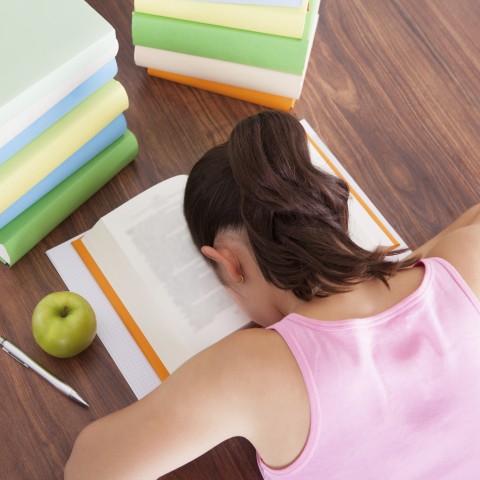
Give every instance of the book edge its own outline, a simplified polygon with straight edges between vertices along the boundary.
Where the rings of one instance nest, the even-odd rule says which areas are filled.
[[[152,367],[160,379],[164,381],[170,374],[158,355],[155,351],[125,306],[91,255],[80,237],[70,242],[83,262],[92,275],[95,280],[130,333],[135,340]]]

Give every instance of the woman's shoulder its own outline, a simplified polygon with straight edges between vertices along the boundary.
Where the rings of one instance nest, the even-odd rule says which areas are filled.
[[[261,375],[272,375],[290,365],[294,362],[293,356],[284,340],[276,331],[259,327],[240,330],[223,339],[215,345],[216,354],[222,361],[222,363],[227,362],[229,366],[229,370],[236,369],[247,371],[251,369],[255,371],[255,377]]]
[[[444,236],[427,254],[426,257],[436,257],[444,259],[454,267],[479,299],[480,297],[480,224],[474,224],[453,231]]]
[[[260,328],[253,328],[239,331],[222,340],[216,347],[220,349],[222,361],[226,362],[223,368],[228,368],[229,376],[229,388],[236,391],[243,404],[243,408],[251,428],[247,437],[267,464],[280,467],[293,461],[301,451],[306,441],[310,427],[310,406],[307,388],[302,374],[295,358],[284,340],[276,331]],[[278,438],[282,438],[282,443],[278,444]]]

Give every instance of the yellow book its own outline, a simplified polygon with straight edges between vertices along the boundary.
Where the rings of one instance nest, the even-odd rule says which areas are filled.
[[[154,69],[148,67],[147,71],[149,75],[197,88],[205,90],[241,100],[264,106],[270,108],[290,112],[293,108],[295,103],[295,99],[234,86],[188,76],[168,72]]]
[[[79,149],[124,111],[128,108],[128,99],[126,91],[118,81],[112,79],[73,110],[0,166],[0,214],[4,211]]]
[[[193,0],[135,0],[134,5],[135,11],[160,16],[239,29],[295,38],[301,38],[304,29],[309,0],[302,0],[300,7],[277,7],[258,5],[251,5],[220,3],[210,4],[212,3]]]

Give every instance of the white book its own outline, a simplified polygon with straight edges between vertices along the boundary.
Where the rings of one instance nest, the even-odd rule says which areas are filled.
[[[70,289],[85,296],[92,304],[95,311],[105,310],[105,298],[99,302],[99,284],[111,299],[109,288],[113,288],[118,297],[112,301],[117,313],[110,311],[109,318],[99,318],[99,335],[139,398],[158,385],[160,380],[197,352],[207,347],[231,332],[247,325],[249,321],[228,296],[206,261],[193,245],[183,214],[183,198],[186,176],[180,175],[162,182],[146,190],[100,219],[82,238],[77,247],[83,256],[92,256],[85,263],[99,280],[97,285],[88,273],[69,242],[47,252],[50,258]],[[312,162],[318,167],[342,177],[349,185],[351,193],[350,208],[350,233],[359,244],[370,250],[380,245],[393,248],[405,247],[405,243],[318,137],[304,119],[301,123],[307,131]],[[168,372],[161,373],[151,361],[151,352],[145,346],[145,340]],[[103,334],[102,321],[121,325]],[[118,299],[132,318],[125,320],[125,312],[116,304]],[[105,278],[100,280],[95,267],[100,269]],[[128,323],[133,320],[134,328]]]
[[[53,89],[46,91],[44,95],[33,101],[25,108],[16,115],[7,120],[0,129],[0,148],[4,146],[56,105],[83,83],[91,76],[114,59],[118,52],[118,43],[115,39],[114,46],[84,66],[83,68],[76,71]]]
[[[134,60],[137,66],[155,69],[224,84],[296,99],[300,97],[304,81],[305,75],[299,75],[214,59],[135,45],[134,50]]]
[[[295,99],[300,98],[301,93],[306,74],[318,20],[318,14],[311,30],[311,36],[303,72],[299,75],[231,62],[204,57],[136,45],[134,49],[134,58],[135,64],[142,67],[155,69],[233,86]]]

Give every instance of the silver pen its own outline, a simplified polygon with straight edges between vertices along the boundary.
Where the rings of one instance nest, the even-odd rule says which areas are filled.
[[[62,393],[83,406],[89,407],[88,403],[72,388],[57,377],[48,371],[39,364],[24,353],[14,345],[2,337],[0,335],[0,344],[5,352],[11,356],[24,366],[31,369],[47,381]]]

